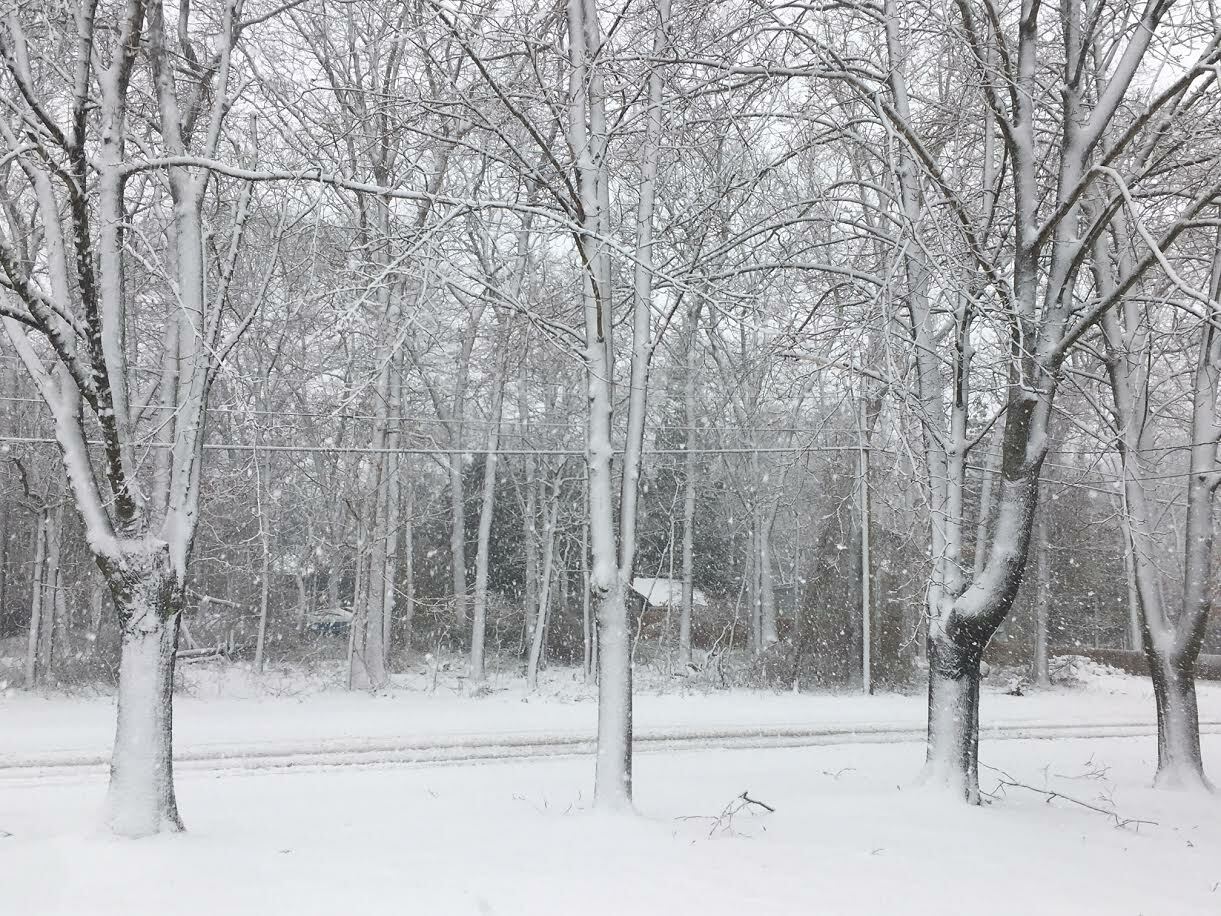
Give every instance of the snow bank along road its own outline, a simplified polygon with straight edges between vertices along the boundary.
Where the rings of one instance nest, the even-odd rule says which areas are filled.
[[[540,757],[578,756],[594,752],[593,734],[582,731],[556,732],[529,732],[437,735],[394,738],[347,738],[198,745],[178,750],[174,759],[179,770],[231,771],[304,767],[313,769],[342,767],[432,765]],[[832,726],[677,727],[646,729],[634,735],[637,751],[658,751],[803,747],[833,745],[918,742],[924,740],[925,730],[905,725],[840,725]],[[105,773],[110,755],[93,751],[59,750],[20,754],[0,754],[0,784],[34,780],[91,778]],[[1031,721],[1006,723],[981,729],[985,739],[1028,739],[1140,737],[1155,734],[1155,728],[1147,722],[1092,723]],[[1221,734],[1221,721],[1206,721],[1200,725],[1205,734]]]

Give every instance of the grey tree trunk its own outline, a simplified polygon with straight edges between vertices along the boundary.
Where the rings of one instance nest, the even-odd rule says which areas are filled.
[[[694,593],[694,551],[697,460],[694,452],[696,413],[696,383],[699,300],[695,299],[697,304],[688,309],[688,324],[686,355],[686,371],[684,381],[684,423],[686,427],[686,452],[684,459],[683,521],[681,555],[682,591],[678,641],[678,665],[683,674],[687,673],[692,661],[691,631]]]
[[[382,607],[381,611],[383,668],[389,664],[392,654],[392,643],[395,612],[397,604],[397,585],[399,566],[399,544],[402,513],[402,499],[400,471],[401,456],[395,451],[400,445],[401,416],[403,403],[401,370],[397,357],[391,361],[390,409],[395,410],[396,420],[389,425],[386,438],[387,448],[386,460],[384,544],[382,554]]]
[[[295,576],[298,595],[298,602],[296,628],[298,633],[304,633],[309,612],[309,591],[306,582],[306,577],[302,572],[298,571]]]
[[[414,568],[414,525],[415,487],[409,483],[405,503],[405,523],[403,527],[404,600],[403,623],[403,637],[402,653],[405,658],[410,652],[416,602]]]
[[[498,449],[505,383],[502,370],[494,383],[492,411],[487,438],[477,544],[475,582],[472,609],[472,635],[469,665],[469,679],[474,684],[480,684],[485,678],[485,646],[487,619],[487,601],[490,539],[495,503]],[[507,353],[507,344],[501,345]]]
[[[591,617],[589,553],[589,527],[588,508],[583,506],[580,549],[581,555],[580,566],[582,587],[583,663],[584,682],[589,683],[593,678],[596,667],[596,635]],[[588,500],[587,486],[583,493],[583,501],[587,504]]]
[[[450,541],[451,559],[451,579],[455,617],[460,626],[467,622],[467,581],[465,514],[465,493],[462,469],[463,457],[461,451],[451,454],[449,472],[451,507]]]
[[[1050,565],[1047,518],[1047,508],[1043,507],[1038,511],[1035,536],[1036,540],[1036,563],[1035,632],[1032,675],[1036,684],[1041,687],[1051,687],[1049,649],[1050,583]]]
[[[530,690],[537,689],[539,672],[545,650],[547,626],[554,572],[554,553],[557,523],[560,505],[559,479],[557,475],[546,520],[544,534],[542,583],[539,588],[539,604],[527,668],[527,685]]]
[[[39,513],[35,529],[35,547],[31,591],[31,608],[25,664],[25,686],[30,689],[37,685],[41,671],[39,651],[42,638],[45,589],[43,585],[45,558],[47,516],[45,511]]]
[[[523,596],[524,619],[523,636],[523,650],[527,656],[533,640],[538,602],[538,542],[537,519],[538,510],[537,495],[538,483],[534,456],[528,453],[525,457],[525,494],[523,518],[524,581]]]
[[[262,674],[264,668],[270,596],[271,563],[269,494],[270,490],[270,455],[262,456],[263,460],[259,462],[259,455],[256,451],[255,459],[258,464],[256,476],[257,480],[257,506],[259,525],[259,538],[261,550],[261,570],[258,627],[254,663],[255,672]],[[264,388],[266,385],[266,377],[264,376]]]

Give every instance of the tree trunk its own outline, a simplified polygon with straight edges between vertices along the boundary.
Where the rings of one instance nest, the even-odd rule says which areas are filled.
[[[978,738],[981,652],[961,649],[948,639],[931,637],[927,643],[929,664],[927,761],[920,781],[929,786],[942,789],[972,804],[979,804],[978,763]]]
[[[386,580],[386,517],[388,506],[385,501],[387,462],[389,456],[383,453],[379,458],[374,491],[374,520],[370,537],[372,544],[369,552],[367,576],[363,579],[364,588],[356,605],[356,612],[360,619],[355,642],[355,652],[358,658],[353,670],[354,686],[361,689],[380,689],[387,684],[384,643],[384,626],[385,592],[389,585]],[[384,443],[385,435],[378,435],[377,442]]]
[[[339,589],[341,576],[341,559],[337,550],[333,553],[331,565],[328,570],[327,587],[327,600],[329,609],[335,609],[340,607],[340,593]]]
[[[680,671],[685,675],[691,663],[691,626],[694,589],[694,532],[696,505],[696,483],[697,463],[694,451],[696,407],[695,379],[697,366],[697,327],[699,308],[698,303],[688,310],[688,332],[684,386],[684,419],[686,439],[686,451],[684,459],[683,525],[681,555],[682,577],[682,595],[678,641],[678,659]]]
[[[414,525],[415,487],[410,483],[407,487],[405,507],[405,521],[403,528],[404,603],[402,637],[402,654],[405,659],[410,651],[415,608],[414,545]]]
[[[582,600],[583,672],[585,683],[592,681],[595,665],[596,638],[591,614],[589,552],[589,531],[588,510],[583,512],[580,549],[581,553],[580,567],[582,587]],[[586,502],[588,497],[586,492],[585,497]]]
[[[364,641],[364,631],[367,626],[367,611],[365,579],[364,575],[366,561],[364,552],[365,538],[365,523],[362,517],[357,519],[357,530],[352,608],[352,615],[350,619],[347,655],[347,685],[349,689],[362,689],[368,686],[368,678],[364,668],[362,652]]]
[[[1130,525],[1125,512],[1123,527],[1124,552],[1128,618],[1128,636],[1129,648],[1134,651],[1143,648],[1143,628],[1139,594],[1136,575],[1136,565],[1133,553],[1133,539],[1129,529]]]
[[[479,684],[485,679],[485,650],[490,540],[495,502],[497,457],[504,390],[503,372],[500,378],[494,381],[495,389],[487,439],[477,543],[475,583],[472,607],[472,634],[469,667],[469,678],[472,683]]]
[[[860,536],[861,634],[861,666],[862,692],[867,695],[873,693],[873,671],[872,584],[870,475],[870,453],[868,445],[864,403],[862,399],[859,465]]]
[[[1039,687],[1051,687],[1049,660],[1048,634],[1050,611],[1050,565],[1046,506],[1038,511],[1038,518],[1036,528],[1036,559],[1035,633],[1033,665],[1033,679]]]
[[[256,475],[257,483],[257,506],[259,522],[259,538],[261,550],[261,567],[259,613],[254,665],[255,672],[261,674],[264,669],[266,641],[270,596],[270,580],[271,570],[270,553],[269,508],[268,504],[270,489],[270,455],[263,456],[264,460],[260,462],[257,451],[254,458],[258,464]],[[264,391],[266,384],[266,375],[263,379]],[[266,405],[267,401],[265,397],[262,404]]]
[[[766,510],[762,510],[760,519],[758,560],[759,564],[759,591],[760,605],[759,626],[760,638],[763,650],[778,642],[777,617],[771,550],[771,533],[774,516]]]
[[[399,564],[399,542],[402,513],[401,460],[397,450],[401,443],[402,379],[396,356],[391,368],[390,405],[396,415],[387,432],[387,447],[392,450],[386,454],[385,520],[384,529],[382,607],[381,620],[383,669],[391,660],[394,617],[397,604],[397,584]]]
[[[465,498],[462,466],[463,456],[459,450],[451,455],[449,470],[451,506],[451,524],[450,537],[453,602],[456,620],[460,626],[465,624],[467,619],[466,586],[467,571],[465,551]]]
[[[632,738],[633,730],[631,644],[623,583],[616,578],[611,588],[599,595],[596,610],[598,640],[597,653],[599,681],[598,731],[595,794],[605,808],[622,808],[630,806],[632,795]]]
[[[172,754],[172,696],[175,659],[180,621],[173,578],[169,572],[156,567],[152,571],[135,574],[122,572],[110,577],[113,597],[122,622],[122,644],[118,692],[117,728],[112,756],[106,818],[110,830],[122,836],[135,837],[183,830],[174,793]]]
[[[760,607],[761,603],[758,555],[758,523],[757,514],[752,510],[750,530],[749,553],[747,564],[746,592],[749,609],[749,642],[752,652],[757,655],[762,652],[760,621]]]
[[[1146,636],[1145,651],[1154,688],[1158,725],[1158,764],[1154,780],[1155,787],[1181,789],[1212,788],[1204,773],[1200,738],[1198,712],[1194,674],[1194,660],[1181,655],[1176,658],[1174,652],[1160,652]]]
[[[529,454],[525,456],[525,500],[523,520],[524,577],[523,600],[524,615],[523,636],[523,650],[527,655],[532,644],[535,625],[535,616],[538,604],[538,571],[537,488],[535,462],[534,456]]]
[[[527,685],[530,690],[537,689],[539,669],[544,656],[547,629],[546,624],[549,611],[554,571],[554,549],[556,534],[556,526],[560,504],[559,483],[558,477],[552,499],[553,503],[548,514],[544,535],[543,566],[542,582],[539,589],[539,603],[531,645],[527,671]]]
[[[298,594],[298,603],[296,627],[298,634],[304,634],[309,608],[309,594],[306,583],[306,577],[302,572],[298,571],[295,577]]]
[[[90,590],[90,635],[95,644],[100,637],[104,608],[104,595],[106,587],[104,580],[96,579]]]
[[[52,541],[48,556],[49,585],[51,589],[50,605],[53,609],[52,635],[48,651],[48,670],[63,671],[64,664],[70,661],[71,652],[70,635],[70,615],[67,586],[61,560],[63,549],[65,502],[61,500],[55,510],[52,520]]]
[[[39,514],[35,530],[35,546],[34,565],[32,575],[31,608],[25,665],[25,688],[34,688],[37,684],[40,672],[39,659],[39,650],[43,625],[42,621],[44,600],[43,573],[45,563],[46,517],[45,512]]]

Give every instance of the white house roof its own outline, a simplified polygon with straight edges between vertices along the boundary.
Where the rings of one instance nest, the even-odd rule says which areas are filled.
[[[679,607],[682,603],[682,581],[678,579],[640,577],[633,580],[630,586],[632,590],[643,597],[651,607]],[[708,605],[708,598],[698,589],[693,588],[692,599],[693,606],[704,607]]]

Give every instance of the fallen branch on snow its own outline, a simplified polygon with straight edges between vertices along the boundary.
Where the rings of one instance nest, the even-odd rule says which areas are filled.
[[[1001,769],[980,762],[980,766],[999,775],[997,791],[1009,788],[1020,788],[1044,796],[1045,802],[1049,804],[1057,798],[1111,818],[1118,829],[1133,826],[1138,830],[1141,825],[1157,826],[1157,822],[1145,819],[1123,817],[1114,810],[1102,807],[1062,793],[1052,789],[1035,787],[1018,781]],[[993,798],[998,797],[997,792],[989,793]]]
[[[744,810],[754,807],[760,808],[768,814],[775,813],[775,808],[764,802],[749,796],[748,791],[745,791],[728,803],[718,816],[693,815],[680,817],[679,820],[707,820],[712,822],[707,836],[710,838],[720,831],[732,835],[739,835],[733,828],[733,819]]]

